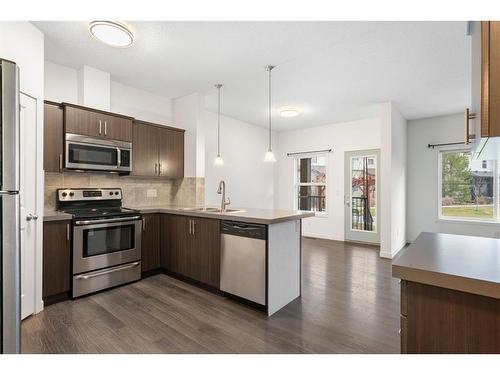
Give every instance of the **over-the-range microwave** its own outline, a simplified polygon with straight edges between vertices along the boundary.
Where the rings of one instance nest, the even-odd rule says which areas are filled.
[[[66,133],[65,138],[65,168],[79,170],[104,171],[123,173],[127,173],[131,172],[132,160],[132,143],[114,140],[100,139],[74,134]]]

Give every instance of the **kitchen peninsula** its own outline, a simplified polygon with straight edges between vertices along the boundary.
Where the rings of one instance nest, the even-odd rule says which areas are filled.
[[[500,239],[422,232],[414,243],[407,248],[392,262],[392,275],[401,279],[401,353],[500,353]]]
[[[295,299],[300,296],[301,258],[301,219],[315,215],[311,212],[257,209],[228,209],[222,213],[219,208],[186,207],[160,205],[144,207],[128,207],[143,213],[142,238],[142,272],[144,276],[161,271],[216,292],[222,292],[241,301],[264,309],[269,316],[273,314]],[[44,219],[47,222],[68,219],[58,211],[48,212]]]

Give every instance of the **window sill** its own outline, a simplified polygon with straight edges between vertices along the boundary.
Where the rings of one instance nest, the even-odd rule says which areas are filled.
[[[453,219],[455,218],[444,218],[440,217],[442,218],[438,218],[437,222],[449,223],[462,224],[467,224],[491,226],[500,226],[500,222],[494,221],[489,221],[477,220],[461,218]]]

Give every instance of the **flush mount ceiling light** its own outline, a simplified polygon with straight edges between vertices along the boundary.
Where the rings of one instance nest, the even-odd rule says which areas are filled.
[[[300,108],[292,107],[283,107],[279,109],[280,116],[289,118],[290,117],[295,117],[300,115],[304,111]]]
[[[264,162],[276,162],[275,156],[272,150],[272,108],[271,76],[271,72],[276,66],[269,65],[265,67],[268,72],[268,114],[269,137],[268,150],[265,155]]]
[[[134,42],[134,37],[131,31],[126,27],[124,25],[117,22],[109,21],[94,21],[89,23],[89,31],[92,36],[98,40],[103,43],[114,47],[125,48],[130,47]]]

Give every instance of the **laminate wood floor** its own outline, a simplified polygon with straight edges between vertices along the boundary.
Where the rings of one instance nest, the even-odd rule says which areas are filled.
[[[268,319],[264,313],[167,276],[156,275],[128,285],[76,300],[64,302],[49,306],[41,313],[26,319],[22,324],[22,349],[24,353],[399,353],[399,288],[397,280],[391,278],[391,261],[379,258],[377,248],[334,241],[304,238],[302,257],[302,296]]]

